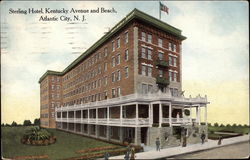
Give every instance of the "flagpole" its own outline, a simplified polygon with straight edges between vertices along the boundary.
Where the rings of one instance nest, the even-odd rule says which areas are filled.
[[[159,0],[159,18],[161,21],[161,2]]]

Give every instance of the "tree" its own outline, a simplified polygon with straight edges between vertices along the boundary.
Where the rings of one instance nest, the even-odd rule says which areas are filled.
[[[239,123],[238,127],[242,127],[241,123],[240,125]]]
[[[217,123],[218,122],[214,123],[214,127],[218,127],[220,125]]]
[[[31,121],[29,120],[24,120],[23,125],[24,126],[28,126],[32,125]]]
[[[227,124],[226,127],[231,127],[231,125],[229,124]]]
[[[211,123],[208,123],[208,126],[211,127],[212,126]]]
[[[221,124],[220,127],[225,127],[224,124]]]
[[[235,123],[231,126],[233,127],[237,127],[237,125]]]
[[[17,126],[17,124],[14,120],[11,125],[12,126]]]
[[[1,126],[5,126],[3,122],[1,125]]]
[[[34,120],[34,125],[36,126],[40,126],[40,118],[38,118]]]

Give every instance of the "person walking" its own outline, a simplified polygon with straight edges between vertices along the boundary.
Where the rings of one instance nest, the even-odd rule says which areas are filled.
[[[222,140],[222,136],[219,136],[218,145],[221,145]]]
[[[104,157],[105,160],[108,160],[110,155],[108,152],[105,152]]]
[[[135,148],[133,146],[131,149],[131,155],[130,160],[135,160]]]
[[[124,157],[124,160],[129,160],[129,152],[127,151]]]
[[[206,136],[204,132],[204,130],[201,135],[201,140],[203,145],[204,144]]]
[[[158,137],[156,140],[156,151],[160,151],[160,141]]]

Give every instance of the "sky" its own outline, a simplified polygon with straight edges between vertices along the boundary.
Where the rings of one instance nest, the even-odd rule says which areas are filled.
[[[1,2],[1,116],[1,123],[11,123],[15,121],[22,124],[25,119],[29,119],[32,121],[40,116],[40,95],[39,78],[48,70],[62,71],[74,60],[100,38],[111,28],[131,11],[136,8],[159,19],[159,1],[97,1],[91,2],[86,1],[82,2],[78,1],[68,2],[49,1],[43,2],[25,2],[17,1],[15,2]],[[249,124],[249,23],[248,18],[249,12],[248,3],[243,1],[207,1],[203,2],[193,1],[162,1],[169,9],[169,15],[161,11],[161,20],[173,26],[182,30],[182,34],[188,38],[182,42],[182,74],[183,89],[187,98],[191,94],[193,98],[199,94],[202,96],[207,95],[209,103],[208,108],[208,122],[212,123],[216,122],[226,124]],[[103,8],[109,9],[113,8],[117,11],[113,13],[43,14],[18,14],[10,13],[10,10],[28,10],[29,8],[40,9],[50,8],[51,9],[86,9],[90,10],[104,7]],[[47,22],[39,21],[40,17],[46,15],[50,17],[56,16],[57,17],[64,16],[71,17],[75,15],[84,16],[86,20],[75,24],[71,24],[65,21],[57,21]]]

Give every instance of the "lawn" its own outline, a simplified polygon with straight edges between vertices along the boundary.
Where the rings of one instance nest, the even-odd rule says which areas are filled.
[[[81,155],[75,152],[77,151],[90,148],[108,146],[115,146],[115,145],[104,142],[74,134],[68,133],[61,131],[53,129],[49,129],[49,132],[52,132],[57,138],[57,142],[54,144],[46,146],[34,146],[26,145],[21,143],[20,140],[24,132],[27,127],[24,127],[21,126],[17,127],[1,127],[2,132],[1,134],[2,152],[2,156],[6,158],[11,158],[17,156],[21,156],[48,155],[50,159],[63,159],[71,157],[76,157]]]
[[[217,134],[214,132],[225,132],[223,133],[229,132],[233,133],[237,133],[239,134],[235,136],[238,136],[244,134],[250,133],[250,131],[249,127],[240,126],[242,127],[237,126],[233,127],[234,126],[208,126],[208,138],[211,139],[219,139],[220,135],[223,138],[227,138],[234,137],[233,135],[225,134]]]

